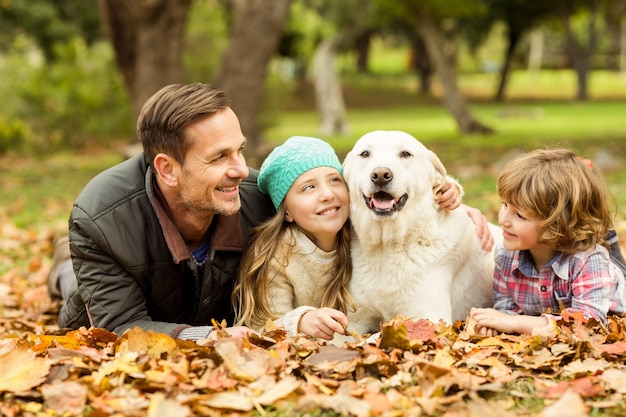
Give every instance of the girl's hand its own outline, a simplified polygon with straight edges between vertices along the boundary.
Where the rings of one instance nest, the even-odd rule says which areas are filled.
[[[438,193],[437,202],[442,209],[449,210],[453,210],[459,207],[461,204],[462,199],[460,190],[456,183],[452,182],[447,176],[443,185]]]
[[[344,330],[348,325],[348,320],[344,313],[335,309],[324,307],[309,311],[301,316],[298,326],[298,330],[311,336],[329,340],[333,339],[334,333],[345,334]]]

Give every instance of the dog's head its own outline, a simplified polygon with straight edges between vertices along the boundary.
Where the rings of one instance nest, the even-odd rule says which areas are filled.
[[[361,137],[347,155],[343,164],[344,176],[349,187],[352,207],[365,206],[375,218],[392,218],[409,204],[428,198],[434,202],[434,195],[442,186],[447,173],[438,157],[410,134],[399,131],[384,131],[380,130],[368,133]]]

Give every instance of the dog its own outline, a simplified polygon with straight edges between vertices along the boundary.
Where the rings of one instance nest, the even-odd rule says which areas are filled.
[[[353,272],[349,287],[355,309],[348,314],[351,329],[361,334],[379,331],[381,324],[395,317],[425,318],[435,323],[442,319],[449,324],[465,319],[471,307],[486,307],[492,305],[493,254],[482,249],[472,221],[463,207],[448,211],[437,206],[436,197],[448,173],[438,156],[406,132],[377,130],[366,134],[358,140],[343,161],[344,176],[349,189],[351,202],[351,253]],[[495,241],[502,238],[502,232],[498,226],[488,223]]]

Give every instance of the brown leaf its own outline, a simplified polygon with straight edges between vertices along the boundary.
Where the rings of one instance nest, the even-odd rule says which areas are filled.
[[[44,384],[41,389],[47,407],[54,410],[59,414],[68,413],[75,415],[80,414],[85,407],[87,398],[87,386],[76,381],[57,381],[53,384]]]

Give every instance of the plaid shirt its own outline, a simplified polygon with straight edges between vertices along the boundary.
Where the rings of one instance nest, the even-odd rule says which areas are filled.
[[[626,313],[626,286],[624,276],[619,268],[610,261],[608,252],[603,246],[597,245],[594,249],[570,255],[559,253],[546,265],[540,271],[536,271],[529,251],[509,251],[499,244],[495,251],[495,266],[493,287],[494,295],[494,309],[511,314],[539,315],[544,314],[559,314],[563,309],[582,312],[586,318],[593,317],[605,323],[608,311],[618,314]]]

